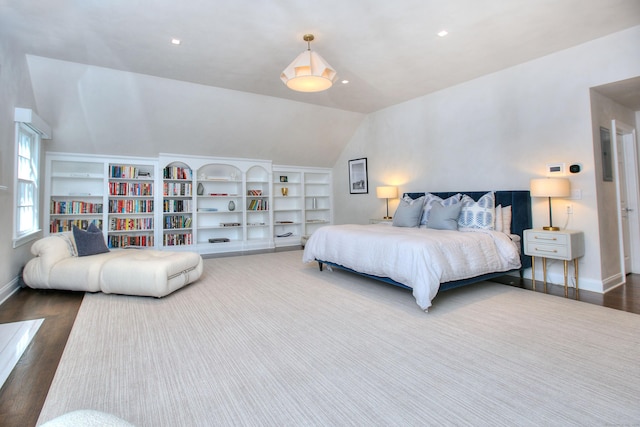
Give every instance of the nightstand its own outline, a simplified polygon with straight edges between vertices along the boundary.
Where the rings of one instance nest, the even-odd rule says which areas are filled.
[[[524,231],[524,248],[525,254],[532,256],[532,274],[533,290],[535,290],[535,256],[542,258],[544,288],[545,294],[547,290],[546,271],[546,261],[548,258],[562,260],[564,261],[564,275],[565,297],[568,297],[568,262],[573,260],[577,299],[579,290],[578,281],[578,258],[584,256],[585,251],[584,238],[584,233],[581,231],[571,230],[549,231],[541,229],[530,229]]]
[[[370,219],[369,222],[371,224],[376,224],[381,223],[390,224],[394,223],[392,219]]]

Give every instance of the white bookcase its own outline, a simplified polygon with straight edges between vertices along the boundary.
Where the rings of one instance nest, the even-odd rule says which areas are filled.
[[[299,246],[302,237],[312,233],[321,226],[332,223],[331,169],[288,166],[274,166],[267,160],[210,157],[160,153],[159,158],[116,157],[49,152],[46,157],[45,201],[50,204],[45,214],[45,222],[49,224],[45,234],[71,230],[74,224],[84,229],[92,222],[103,230],[108,245],[114,249],[130,246],[177,250],[193,250],[203,254],[268,249],[278,246]]]
[[[267,169],[266,165],[255,165],[250,167],[246,173],[245,207],[245,235],[248,249],[262,246],[263,242],[268,242],[269,246],[273,248],[273,240],[271,232],[272,216],[271,207],[272,203],[271,192],[271,165],[269,164]]]
[[[166,164],[162,169],[162,246],[166,247],[173,246],[188,246],[193,245],[193,206],[195,206],[193,198],[193,173],[191,168],[187,164],[177,161]]]
[[[273,170],[274,226],[274,238],[276,246],[283,246],[300,245],[302,236],[308,236],[321,227],[332,223],[332,175],[330,169],[289,166],[274,166]]]
[[[137,159],[111,159],[107,166],[108,179],[107,244],[108,248],[137,247],[155,247],[155,205],[156,175],[157,161]]]
[[[243,249],[244,235],[243,219],[244,209],[243,186],[243,173],[236,165],[221,163],[209,163],[199,166],[197,176],[197,215],[196,226],[197,244],[202,252],[223,252]]]
[[[332,178],[330,170],[326,170],[317,169],[304,171],[305,218],[305,229],[304,234],[308,236],[321,227],[333,223],[332,196]]]
[[[49,205],[45,210],[45,223],[48,223],[48,227],[43,227],[46,234],[70,231],[74,225],[85,229],[90,223],[94,223],[98,228],[103,229],[104,223],[105,201],[105,181],[106,173],[104,161],[79,158],[75,156],[49,156],[45,168],[45,200]]]

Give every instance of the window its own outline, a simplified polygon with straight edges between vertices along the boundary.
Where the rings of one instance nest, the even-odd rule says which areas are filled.
[[[16,179],[14,229],[14,248],[32,239],[34,234],[40,231],[39,218],[39,169],[40,147],[40,136],[33,130],[22,123],[16,122]]]

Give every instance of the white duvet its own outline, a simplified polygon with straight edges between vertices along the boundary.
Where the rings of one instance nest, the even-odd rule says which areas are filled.
[[[387,224],[355,225],[348,224],[322,227],[313,233],[304,248],[303,263],[318,260],[332,262],[359,272],[382,277],[387,277],[412,288],[417,304],[424,310],[428,309],[437,293],[441,283],[469,278],[493,272],[501,272],[519,268],[521,264],[517,245],[505,233],[486,230],[471,231],[467,232],[418,228],[393,227]]]

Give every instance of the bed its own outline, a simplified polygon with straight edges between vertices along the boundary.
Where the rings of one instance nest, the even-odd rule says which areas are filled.
[[[531,227],[531,201],[529,191],[476,191],[462,192],[405,193],[400,205],[413,203],[422,205],[418,226],[394,226],[384,223],[364,225],[348,224],[323,227],[314,232],[305,245],[302,262],[317,262],[321,272],[324,265],[336,267],[411,290],[420,308],[427,311],[438,292],[468,285],[512,272],[519,272],[521,276],[524,269],[531,266],[531,258],[524,255],[522,244],[523,231]],[[466,206],[460,212],[455,230],[435,229],[426,225],[435,222],[445,206],[458,204]],[[493,213],[492,218],[483,218],[478,209]],[[480,226],[474,222],[477,217],[486,222]],[[394,218],[394,224],[401,214],[400,206]],[[505,221],[509,211],[510,221]],[[437,209],[430,209],[437,204]]]

